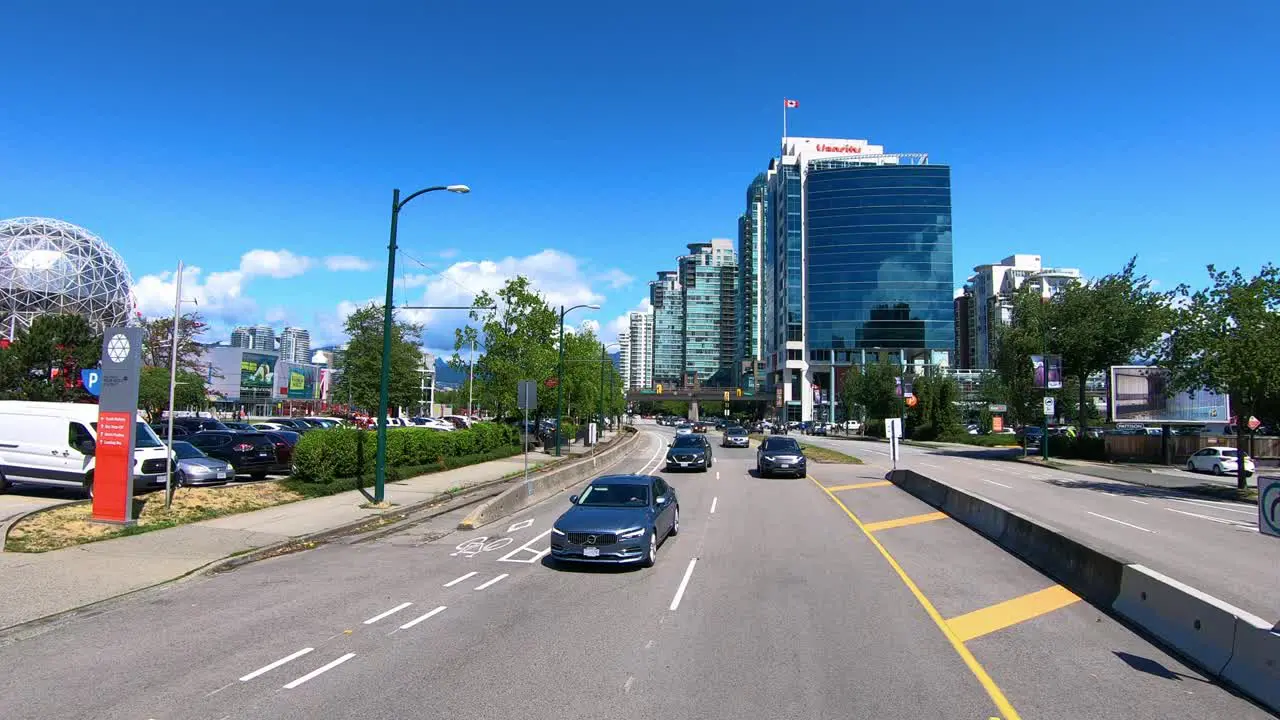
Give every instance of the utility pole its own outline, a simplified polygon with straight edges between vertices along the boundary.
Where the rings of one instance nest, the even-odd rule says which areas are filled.
[[[475,353],[476,344],[474,337],[471,342],[471,352],[468,385],[468,418],[472,417],[473,395],[474,375]]]
[[[168,400],[167,451],[165,456],[166,470],[166,486],[165,507],[167,511],[171,506],[173,491],[173,474],[172,470],[173,450],[173,434],[175,407],[177,358],[181,312],[183,263],[180,259],[175,278],[175,300],[171,344],[171,369]]]

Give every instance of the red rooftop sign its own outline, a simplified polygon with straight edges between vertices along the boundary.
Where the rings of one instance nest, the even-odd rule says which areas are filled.
[[[822,144],[818,144],[816,150],[820,152],[853,153],[861,153],[863,149],[862,146],[847,144],[838,146]]]

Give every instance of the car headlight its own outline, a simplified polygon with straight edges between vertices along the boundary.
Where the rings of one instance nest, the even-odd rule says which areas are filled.
[[[778,459],[774,456],[768,455],[764,455],[763,459],[768,462],[774,462]]]
[[[618,534],[618,540],[625,540],[637,538],[643,536],[646,531],[642,528],[631,530],[629,530]]]
[[[199,475],[210,473],[211,468],[201,465],[192,465],[190,466],[178,466],[178,469],[192,474]]]
[[[553,535],[561,536],[565,536],[565,532],[553,526],[552,531]]]

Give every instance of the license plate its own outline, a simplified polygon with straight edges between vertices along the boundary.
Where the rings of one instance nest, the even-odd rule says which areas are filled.
[[[221,471],[216,474],[217,479],[226,479],[227,475],[226,471]]]
[[[688,462],[679,462],[679,465],[682,467],[687,467],[691,464]]]
[[[786,463],[782,463],[779,467],[784,469],[789,468],[790,468],[790,464]]]
[[[257,454],[259,455],[257,456],[264,458],[268,457],[271,455],[267,452],[261,452]]]
[[[593,547],[585,547],[583,551],[584,557],[599,557],[600,553],[599,548]]]

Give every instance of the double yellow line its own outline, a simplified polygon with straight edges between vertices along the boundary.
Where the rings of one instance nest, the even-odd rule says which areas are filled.
[[[962,640],[950,627],[938,611],[899,564],[862,521],[834,494],[833,490],[824,486],[811,476],[810,479],[832,500],[836,503],[863,533],[889,564],[946,638],[953,648],[987,693],[1005,720],[1020,720],[1020,716],[984,668],[967,648]]]

